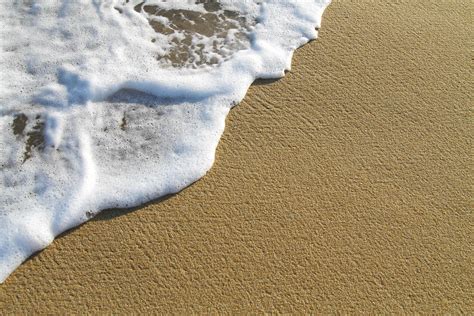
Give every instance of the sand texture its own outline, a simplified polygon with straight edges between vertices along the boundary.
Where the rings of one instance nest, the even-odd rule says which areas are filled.
[[[287,312],[458,313],[473,313],[472,223],[473,196],[472,125],[472,1],[368,1],[336,1],[326,11],[319,39],[307,45],[295,54],[292,72],[280,81],[253,86],[244,101],[230,112],[224,136],[218,148],[215,166],[204,179],[177,195],[134,211],[108,211],[92,221],[58,239],[49,247],[18,268],[0,288],[0,310],[4,313],[128,312],[199,313]]]

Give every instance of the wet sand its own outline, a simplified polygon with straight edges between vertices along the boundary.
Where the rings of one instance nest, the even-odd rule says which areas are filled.
[[[0,287],[0,310],[5,313],[128,312],[198,313],[215,312],[301,312],[444,313],[473,312],[472,225],[472,114],[470,102],[472,98],[472,1],[419,1],[403,0],[391,4],[381,1],[337,1],[326,10],[319,39],[307,45],[295,54],[292,72],[282,80],[252,87],[244,101],[230,112],[224,136],[218,148],[215,166],[204,179],[177,195],[134,211],[107,211],[94,220],[60,237],[49,247],[22,265]]]

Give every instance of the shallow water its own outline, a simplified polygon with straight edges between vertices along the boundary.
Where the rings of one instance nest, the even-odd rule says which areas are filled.
[[[202,177],[213,164],[216,147],[224,128],[225,118],[231,107],[241,101],[252,82],[258,78],[268,79],[282,77],[289,68],[293,51],[316,36],[327,1],[309,0],[291,1],[230,1],[92,0],[70,1],[31,0],[31,1],[0,1],[0,130],[0,280],[4,280],[18,265],[34,252],[47,246],[58,234],[87,220],[105,208],[131,207],[180,190]]]
[[[197,68],[201,66],[219,64],[227,60],[237,51],[249,48],[250,44],[250,33],[256,22],[254,18],[245,16],[238,11],[224,9],[219,1],[208,2],[200,0],[195,2],[203,4],[204,12],[180,9],[163,9],[157,5],[147,5],[144,1],[134,6],[134,10],[146,17],[150,25],[157,34],[166,36],[169,47],[164,53],[157,55],[157,60],[162,61],[164,65],[170,64],[174,67],[188,67]],[[158,42],[157,38],[152,38],[153,44]],[[116,7],[120,12],[124,11],[120,8]]]

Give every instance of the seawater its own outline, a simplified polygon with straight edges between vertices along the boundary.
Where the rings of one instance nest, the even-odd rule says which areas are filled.
[[[231,108],[242,100],[249,86],[258,78],[279,78],[290,68],[292,55],[296,48],[317,37],[323,11],[330,0],[225,0],[217,1],[195,0],[0,0],[0,282],[4,281],[10,273],[32,254],[50,244],[57,235],[88,220],[104,209],[132,207],[181,190],[203,176],[213,164],[216,147],[224,129],[225,118]]]

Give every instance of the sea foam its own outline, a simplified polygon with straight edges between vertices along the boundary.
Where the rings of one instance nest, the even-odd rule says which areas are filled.
[[[0,0],[0,282],[4,281],[11,272],[33,253],[46,247],[59,234],[86,221],[104,209],[132,207],[168,194],[176,193],[203,176],[212,167],[216,147],[224,128],[225,118],[230,109],[242,100],[249,86],[258,78],[279,78],[289,69],[294,50],[317,36],[322,14],[330,0],[227,0],[217,1],[195,0],[76,0]]]

